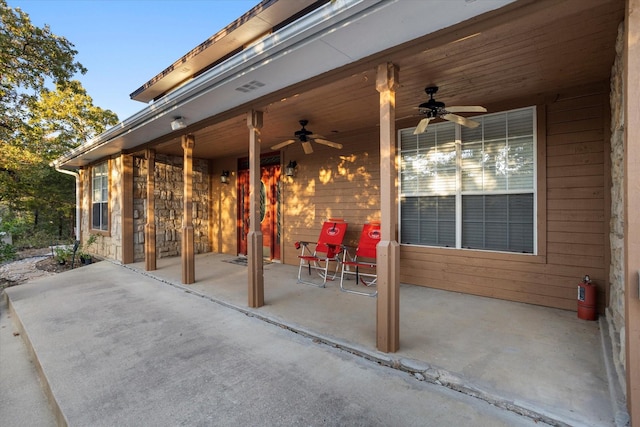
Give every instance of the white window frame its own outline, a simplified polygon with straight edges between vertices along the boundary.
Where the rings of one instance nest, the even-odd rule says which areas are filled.
[[[105,161],[94,165],[91,169],[91,204],[90,229],[95,232],[108,233],[110,229],[110,208],[109,204],[110,192],[110,161]],[[94,208],[94,204],[101,204],[100,211],[99,227],[95,229],[94,224],[95,219]],[[96,201],[96,183],[100,181],[100,200]],[[104,167],[104,170],[105,176],[101,176],[99,180],[95,173]],[[102,204],[106,204],[106,218],[104,217],[103,213]],[[104,194],[106,190],[106,201]]]
[[[401,245],[441,249],[453,249],[470,251],[491,252],[528,256],[538,255],[538,222],[539,218],[538,205],[538,177],[539,171],[538,146],[539,142],[538,133],[538,112],[535,106],[525,107],[488,114],[476,117],[484,117],[493,115],[525,110],[532,110],[533,145],[532,150],[533,160],[533,182],[531,191],[513,190],[504,190],[493,192],[481,191],[462,191],[462,170],[461,159],[462,143],[461,139],[462,125],[455,124],[456,168],[455,199],[455,247],[429,245],[414,243],[402,243],[402,222],[401,201],[403,197],[419,197],[415,194],[405,195],[402,190],[402,132],[415,129],[415,128],[397,130],[397,138],[399,142],[398,152],[398,186],[399,190],[398,205],[399,238]],[[463,222],[462,201],[463,195],[482,195],[523,194],[531,192],[533,199],[533,252],[526,252],[504,251],[492,249],[466,248],[462,246],[462,234]],[[437,197],[437,193],[426,197]]]

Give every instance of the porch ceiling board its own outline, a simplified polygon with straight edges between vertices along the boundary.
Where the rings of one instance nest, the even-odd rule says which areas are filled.
[[[616,30],[624,15],[624,0],[569,0],[564,2],[548,1],[520,1],[508,12],[485,21],[477,20],[447,29],[331,72],[326,73],[245,104],[221,119],[214,118],[188,130],[196,135],[195,157],[210,158],[247,155],[248,151],[248,131],[244,112],[251,108],[264,111],[264,126],[261,131],[262,150],[267,152],[270,146],[292,136],[299,128],[298,119],[309,119],[308,129],[342,143],[348,148],[348,135],[363,129],[374,129],[379,125],[378,95],[375,89],[375,65],[389,60],[399,65],[401,85],[397,92],[396,116],[398,124],[413,126],[418,120],[416,106],[428,99],[423,88],[435,84],[441,88],[436,98],[450,105],[483,105],[489,108],[516,100],[530,99],[533,104],[538,96],[548,96],[565,89],[608,80],[615,50]],[[181,155],[179,141],[177,136],[164,138],[158,151]],[[306,66],[315,66],[312,59]]]
[[[460,42],[447,44],[398,61],[401,70],[402,86],[398,94],[398,117],[407,115],[406,105],[415,106],[427,99],[423,91],[424,87],[430,84],[437,84],[441,89],[438,97],[448,104],[481,105],[499,103],[505,100],[519,98],[608,79],[613,61],[615,40],[618,24],[622,21],[624,2],[599,2],[600,5],[573,15],[551,18],[548,11],[541,10],[525,19],[513,20]]]

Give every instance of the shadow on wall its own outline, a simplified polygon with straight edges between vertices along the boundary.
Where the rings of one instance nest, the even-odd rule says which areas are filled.
[[[298,163],[297,175],[293,181],[286,183],[283,193],[283,215],[285,219],[284,242],[285,249],[289,249],[297,241],[316,241],[322,222],[329,218],[341,218],[349,223],[345,244],[352,245],[357,244],[360,230],[365,222],[379,219],[380,202],[379,187],[379,155],[366,150],[344,154],[323,156],[324,153],[335,154],[331,150],[317,150],[313,156],[305,156]],[[285,261],[294,259],[287,256]]]

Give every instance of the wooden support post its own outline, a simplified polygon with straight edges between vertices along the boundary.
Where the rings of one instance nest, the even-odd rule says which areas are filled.
[[[395,105],[395,92],[399,82],[399,71],[396,65],[389,63],[385,63],[378,66],[376,88],[380,94],[380,192],[381,214],[381,240],[377,246],[377,271],[378,277],[377,286],[378,290],[376,327],[377,333],[377,349],[384,352],[396,352],[399,348],[399,276],[400,248],[396,239],[397,221],[397,196],[396,181],[397,177],[396,154]]]
[[[183,219],[181,247],[182,251],[181,257],[182,261],[182,284],[191,284],[195,282],[194,236],[193,219],[193,190],[192,186],[193,178],[193,150],[195,143],[195,137],[192,135],[184,135],[182,138],[182,146],[184,153],[183,171],[184,177],[184,196]]]
[[[151,271],[156,270],[156,238],[155,215],[155,151],[151,149],[147,149],[145,155],[147,162],[146,191],[146,198],[147,202],[146,211],[145,238],[144,250],[145,252],[145,271]]]
[[[624,246],[625,310],[626,390],[627,404],[632,426],[640,426],[640,273],[640,220],[638,216],[640,209],[640,105],[638,101],[640,97],[640,42],[640,0],[627,0],[625,25],[624,70],[624,127],[625,131],[624,144]]]
[[[122,171],[121,178],[122,216],[121,220],[122,246],[122,263],[126,264],[134,262],[134,244],[133,207],[133,156],[123,154],[121,157],[121,163]]]
[[[261,231],[260,210],[261,171],[260,166],[260,132],[263,117],[262,112],[251,110],[247,116],[247,125],[249,128],[249,159],[250,177],[249,190],[250,204],[248,242],[247,254],[248,258],[248,306],[254,308],[260,307],[264,305],[264,292],[263,259],[262,249],[263,245],[263,236]]]

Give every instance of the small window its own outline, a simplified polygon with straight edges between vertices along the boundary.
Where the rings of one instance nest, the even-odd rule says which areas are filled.
[[[108,163],[104,162],[92,168],[92,229],[97,230],[108,231],[108,221],[109,215],[108,202],[109,198]]]

